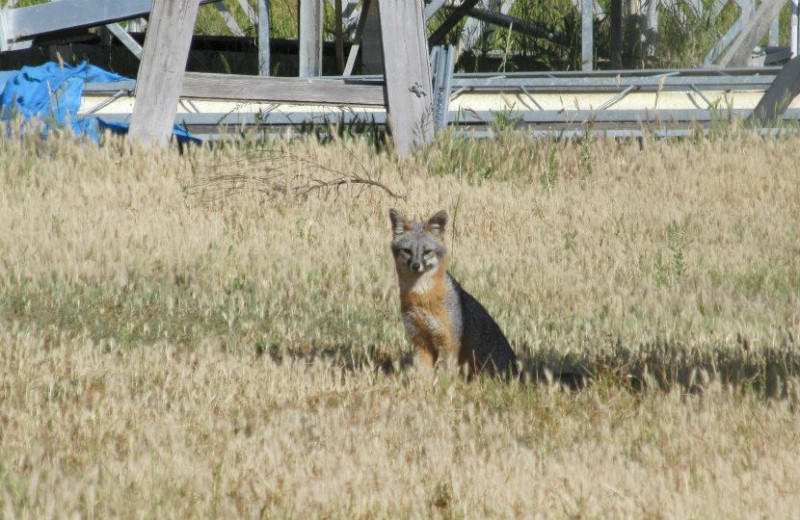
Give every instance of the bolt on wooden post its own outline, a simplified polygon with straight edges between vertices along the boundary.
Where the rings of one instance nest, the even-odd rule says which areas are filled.
[[[385,73],[385,87],[388,117],[396,153],[401,157],[405,157],[415,148],[430,142],[433,137],[433,98],[430,63],[425,28],[423,6],[421,0],[378,0]]]
[[[152,8],[137,78],[136,95],[129,133],[143,141],[166,145],[171,135],[188,57],[195,22],[199,5],[198,0],[153,0]]]

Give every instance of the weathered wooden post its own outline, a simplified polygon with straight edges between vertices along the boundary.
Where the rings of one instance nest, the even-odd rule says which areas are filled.
[[[359,54],[365,34],[367,23],[367,15],[369,11],[370,0],[362,0],[362,5],[357,25],[355,37],[352,43],[342,75],[345,76],[350,76],[354,68],[356,60]],[[380,42],[379,31],[377,41],[380,46]]]
[[[372,105],[383,103],[386,108],[396,152],[401,157],[406,156],[415,147],[429,142],[433,136],[433,89],[424,21],[422,0],[371,0],[379,20],[385,77],[383,95],[374,96],[381,90],[365,85],[348,85],[344,81],[279,78],[262,78],[249,76],[185,73],[193,29],[199,4],[197,0],[153,0],[149,24],[138,75],[135,104],[129,133],[143,140],[166,144],[173,128],[177,104],[181,93],[190,97],[220,97],[226,99],[269,99],[310,103],[317,102],[350,103]],[[320,55],[316,70],[304,69],[305,74],[318,75],[321,70],[321,38],[320,45],[306,46],[306,57]],[[319,4],[318,0],[303,0],[304,4],[313,7]],[[315,60],[301,57],[301,64],[314,65]],[[260,4],[259,14],[263,14],[267,2]],[[313,21],[314,28],[320,18],[309,15]],[[262,17],[259,25],[266,25]]]
[[[143,141],[154,141],[161,145],[166,145],[171,134],[184,75],[199,4],[198,0],[153,0],[149,22],[137,78],[135,103],[132,115],[129,133]]]
[[[433,137],[433,119],[432,115],[433,97],[429,54],[426,37],[422,0],[379,0],[380,8],[380,17],[385,74],[385,89],[388,115],[396,153],[401,157],[406,157],[414,147],[430,142]]]
[[[383,61],[383,55],[381,31],[381,21],[379,13],[381,1],[376,0],[364,2],[362,9],[367,11],[362,15],[364,22],[363,35],[361,49],[361,72],[364,74],[381,74],[384,72]]]
[[[271,72],[270,68],[271,64],[270,47],[270,0],[258,0],[258,23],[257,27],[258,35],[258,57],[259,75],[264,76],[270,76]]]
[[[658,0],[648,0],[646,8],[645,38],[645,56],[651,59],[656,57],[656,46],[658,39],[658,33],[659,29],[658,22]]]
[[[797,0],[791,0],[790,25],[790,55],[792,59],[798,55],[798,20],[800,13],[800,2]]]
[[[593,70],[593,52],[594,48],[593,37],[593,0],[581,0],[581,52],[582,70],[587,71]]]
[[[738,66],[745,66],[748,58],[755,47],[768,30],[769,26],[774,18],[778,16],[784,4],[784,0],[763,0],[759,5],[754,15],[750,17],[740,33],[719,61],[718,64],[721,67]]]
[[[611,67],[614,69],[622,69],[623,39],[623,0],[611,0],[610,13],[611,50]]]
[[[342,0],[334,0],[335,20],[335,43],[336,65],[337,74],[341,73],[344,68],[344,43],[343,20],[343,11]]]
[[[322,37],[323,5],[322,0],[299,0],[299,76],[303,78],[321,75],[322,67]]]
[[[783,67],[765,93],[748,119],[752,123],[759,126],[765,126],[775,124],[800,92],[800,57],[794,57]]]

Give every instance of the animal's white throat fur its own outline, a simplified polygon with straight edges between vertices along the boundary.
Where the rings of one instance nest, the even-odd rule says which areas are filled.
[[[438,271],[438,266],[436,269],[432,269],[425,272],[415,279],[410,280],[407,288],[407,292],[415,294],[423,294],[431,290],[436,285],[435,277]]]

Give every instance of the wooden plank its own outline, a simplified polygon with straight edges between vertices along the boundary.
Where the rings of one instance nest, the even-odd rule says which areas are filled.
[[[795,57],[788,62],[777,75],[759,102],[748,120],[759,126],[766,126],[777,121],[800,92],[800,57]]]
[[[256,26],[259,20],[256,18],[256,14],[253,9],[248,0],[237,0],[241,8],[250,22],[252,26]]]
[[[258,55],[259,75],[264,76],[271,76],[270,37],[270,0],[258,0],[258,23],[257,27],[258,41]]]
[[[498,12],[488,10],[475,7],[468,11],[469,16],[486,23],[513,30],[532,37],[546,39],[554,43],[562,45],[572,45],[572,43],[567,35],[553,31],[551,28],[528,21],[523,19]],[[447,5],[444,9],[450,9]]]
[[[319,76],[322,70],[322,37],[323,5],[322,0],[299,0],[299,76],[303,78]]]
[[[343,22],[343,11],[342,0],[334,0],[334,13],[335,35],[335,48],[337,73],[341,73],[344,68],[344,45]]]
[[[0,7],[0,52],[4,52],[10,50],[10,44],[9,40],[11,39],[6,29],[6,21],[7,13],[11,10]]]
[[[154,142],[161,145],[167,144],[173,128],[177,105],[187,62],[192,35],[199,5],[197,0],[154,0],[137,79],[136,99],[131,119],[130,134],[146,142]]]
[[[740,33],[743,23],[741,15],[729,28],[726,32],[717,42],[704,58],[704,67],[712,67],[722,53],[738,35]]]
[[[151,0],[129,0],[125,1],[93,0],[61,0],[20,8],[4,10],[5,36],[9,42],[63,30],[102,25],[142,16],[150,12]],[[201,4],[215,0],[200,0]]]
[[[185,72],[180,98],[233,100],[282,103],[360,105],[375,107],[385,107],[385,102],[383,82],[370,79],[314,78],[265,77],[259,76],[218,74]],[[88,83],[85,88],[86,92],[95,95],[109,95],[121,90],[133,95],[136,86],[136,80],[108,83]]]
[[[581,52],[582,70],[587,71],[593,70],[593,52],[594,48],[593,35],[593,0],[581,0]]]
[[[367,11],[361,49],[361,74],[384,74],[383,50],[380,13],[380,0],[372,0],[369,4]]]
[[[214,4],[216,8],[223,20],[226,25],[231,32],[233,36],[242,37],[244,33],[236,21],[234,17],[230,11],[227,7],[224,2],[220,1]]]
[[[791,0],[790,15],[790,29],[789,34],[790,42],[790,56],[793,58],[798,55],[798,19],[800,16],[800,2],[797,0]]]
[[[135,39],[117,23],[106,24],[106,29],[118,39],[136,58],[141,59],[143,49]]]
[[[746,23],[741,32],[717,64],[721,67],[726,67],[745,66],[748,58],[752,52],[754,48],[766,33],[772,21],[779,15],[781,10],[785,3],[785,0],[763,0],[755,12]]]
[[[611,52],[610,62],[613,69],[622,69],[622,63],[623,29],[623,0],[611,0],[610,12]]]
[[[780,23],[779,16],[772,21],[769,27],[768,36],[768,45],[774,47],[779,45]]]
[[[380,0],[380,19],[384,59],[387,108],[395,153],[401,157],[405,157],[415,148],[431,141],[433,137],[432,105],[433,101],[431,75],[422,0]]]
[[[473,7],[475,7],[479,0],[464,0],[458,8],[454,9],[441,25],[433,33],[428,40],[429,47],[437,46],[441,44],[449,33]]]
[[[363,5],[358,22],[355,38],[351,46],[347,61],[344,68],[343,75],[347,77],[351,75],[361,46],[361,42],[364,35],[367,16],[366,15],[370,4],[370,0],[363,0]]]
[[[384,87],[381,83],[340,79],[268,77],[187,72],[184,76],[181,97],[280,102],[314,104],[312,103],[348,104],[372,106],[385,106]]]
[[[659,15],[658,12],[659,0],[648,0],[646,3],[646,25],[644,33],[645,55],[649,58],[656,58],[656,44],[658,40],[658,32],[659,28],[658,19]]]

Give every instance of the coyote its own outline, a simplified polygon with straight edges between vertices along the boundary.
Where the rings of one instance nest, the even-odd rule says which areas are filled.
[[[480,303],[462,288],[446,270],[446,248],[443,240],[447,218],[445,211],[439,211],[426,222],[411,221],[392,208],[389,213],[393,232],[392,249],[399,281],[401,309],[406,334],[416,351],[418,363],[432,367],[438,363],[449,364],[455,359],[460,370],[466,368],[468,378],[485,372],[507,376],[516,372],[516,357],[500,328]]]

